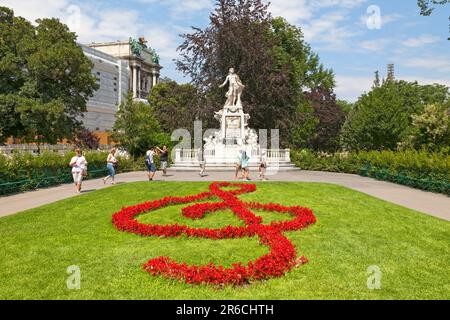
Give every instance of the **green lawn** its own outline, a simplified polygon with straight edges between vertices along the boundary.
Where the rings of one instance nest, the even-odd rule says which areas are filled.
[[[228,266],[237,261],[246,262],[267,253],[267,248],[259,244],[257,238],[228,240],[219,240],[176,238],[146,238],[116,230],[111,221],[111,215],[123,207],[170,195],[180,196],[194,194],[207,190],[209,183],[187,183],[155,182],[125,184],[97,191],[0,219],[0,299],[450,299],[450,223],[335,185],[303,183],[258,183],[256,193],[242,195],[241,199],[311,207],[318,218],[317,223],[305,230],[288,233],[288,237],[295,243],[299,254],[305,254],[310,263],[293,270],[283,277],[255,283],[244,287],[226,287],[222,289],[204,285],[196,286],[149,275],[140,266],[149,259],[162,255],[190,263],[203,264],[211,261]],[[174,206],[140,216],[141,221],[162,224],[180,223],[196,226],[215,227],[242,223],[230,212],[219,212],[197,221],[186,219],[180,213],[181,206]],[[81,269],[81,290],[68,290],[66,284],[67,266],[78,265]],[[367,267],[377,265],[382,271],[381,290],[368,290],[367,285]],[[284,218],[278,214],[257,213],[263,216],[264,222]]]

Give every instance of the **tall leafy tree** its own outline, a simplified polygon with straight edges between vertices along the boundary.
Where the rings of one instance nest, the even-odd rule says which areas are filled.
[[[412,115],[422,113],[426,105],[431,104],[442,104],[449,107],[449,88],[443,85],[420,85],[416,82],[396,81],[387,81],[377,88],[373,88],[371,92],[362,95],[356,103],[354,108],[350,112],[342,130],[342,143],[344,148],[349,149],[362,149],[369,150],[396,149],[399,143],[403,141],[409,133],[412,122]]]
[[[75,131],[81,126],[81,118],[86,109],[86,103],[98,87],[91,71],[93,65],[76,43],[76,35],[57,19],[38,19],[35,27],[23,18],[14,16],[14,12],[6,7],[0,7],[0,115],[8,115],[6,119],[0,120],[0,143],[5,141],[11,135],[17,136],[26,141],[43,141],[53,143],[64,138],[70,138]]]
[[[354,106],[354,103],[349,102],[345,100],[339,99],[337,100],[336,101],[337,104],[343,112],[347,115],[348,115],[351,110]]]
[[[178,84],[174,81],[168,81],[159,84],[152,88],[152,92],[148,99],[151,107],[153,108],[154,114],[158,120],[164,132],[170,133],[177,129],[188,129],[193,134],[194,121],[197,119],[209,119],[209,123],[204,121],[203,125],[207,127],[209,125],[214,126],[213,119],[214,113],[210,114],[206,114],[204,109],[200,107],[202,104],[196,88],[190,84]]]
[[[334,152],[340,148],[339,139],[341,127],[344,123],[346,115],[337,101],[335,95],[330,89],[319,87],[309,92],[305,93],[309,108],[300,110],[301,120],[296,131],[295,137],[299,140],[296,141],[297,146],[310,148],[315,150],[330,151]]]
[[[206,97],[205,113],[212,114],[223,106],[225,90],[218,88],[228,73],[229,67],[234,67],[246,87],[242,97],[246,109],[251,115],[250,125],[255,128],[279,129],[284,142],[289,141],[291,130],[296,122],[296,110],[303,100],[303,92],[305,88],[311,88],[321,85],[328,87],[334,86],[332,72],[323,68],[317,56],[304,41],[301,30],[288,24],[284,19],[273,19],[268,12],[268,7],[259,0],[218,0],[214,11],[210,17],[210,25],[204,29],[194,28],[193,33],[183,35],[184,41],[179,48],[181,59],[177,61],[178,69],[190,77],[201,94]]]
[[[119,145],[123,147],[134,157],[144,156],[149,147],[165,145],[168,145],[171,137],[162,131],[159,123],[154,114],[152,107],[142,102],[133,101],[131,94],[129,94],[124,102],[122,102],[116,115],[116,120],[113,129],[112,137]]]

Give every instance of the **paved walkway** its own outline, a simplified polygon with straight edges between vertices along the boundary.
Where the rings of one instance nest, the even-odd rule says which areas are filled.
[[[308,171],[297,171],[293,172],[281,172],[269,178],[270,181],[290,181],[317,182],[338,184],[399,205],[450,221],[450,197],[440,194],[431,193],[387,182],[380,181],[356,175]],[[54,187],[0,198],[0,217],[14,214],[26,210],[71,197],[76,196],[73,184]],[[155,180],[174,181],[221,181],[233,179],[233,172],[209,172],[208,176],[202,178],[195,172],[170,172],[167,177],[162,177],[159,171]],[[146,172],[132,172],[116,175],[116,182],[122,183],[127,182],[146,181]],[[96,179],[83,182],[84,193],[108,187],[103,185],[101,179]]]

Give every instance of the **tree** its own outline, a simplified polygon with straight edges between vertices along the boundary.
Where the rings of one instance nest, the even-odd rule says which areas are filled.
[[[434,6],[439,5],[443,5],[450,4],[450,0],[418,0],[418,5],[420,9],[420,14],[424,16],[430,16],[433,12],[435,8]],[[450,40],[450,37],[447,39]]]
[[[85,149],[95,150],[99,148],[100,143],[99,145],[100,138],[95,135],[94,133],[89,130],[85,128],[82,128],[75,133],[73,142],[78,148]]]
[[[194,122],[197,118],[202,119],[208,119],[204,125],[213,125],[216,123],[212,123],[214,112],[210,114],[205,114],[205,108],[200,108],[201,104],[199,95],[195,87],[190,84],[184,84],[180,85],[173,81],[160,83],[153,88],[149,100],[150,105],[153,109],[155,117],[157,118],[164,132],[170,133],[177,129],[183,128],[189,130],[193,137],[193,130]]]
[[[82,126],[80,119],[86,110],[86,103],[98,87],[95,77],[91,74],[92,64],[76,43],[76,35],[56,19],[38,19],[35,27],[23,18],[14,16],[14,12],[8,8],[0,7],[0,114],[7,114],[15,120],[5,124],[5,119],[0,120],[0,144],[12,135],[20,137],[23,141],[35,141],[38,136],[43,141],[54,143],[64,138],[70,138],[75,131]]]
[[[424,16],[430,16],[433,12],[435,8],[434,9],[433,5],[444,5],[450,2],[449,0],[418,0],[418,5],[421,10],[420,14]]]
[[[303,138],[304,142],[300,141],[299,145],[317,150],[328,151],[335,151],[339,149],[339,136],[341,128],[345,120],[345,114],[337,103],[335,94],[330,90],[325,88],[319,87],[305,94],[310,107],[306,109],[306,113],[303,113],[303,121],[300,122],[299,127],[302,128],[304,134]],[[309,128],[309,130],[305,130],[304,128]],[[297,130],[298,133],[302,132]]]
[[[149,147],[165,145],[169,145],[170,137],[162,131],[160,126],[154,114],[153,108],[142,102],[134,102],[132,96],[130,93],[127,98],[120,106],[116,116],[116,120],[113,129],[112,137],[119,145],[123,147],[134,157],[143,156]]]
[[[449,108],[442,105],[434,104],[426,105],[424,112],[421,114],[412,115],[412,125],[408,136],[399,146],[404,149],[408,148],[423,149],[430,151],[436,151],[445,150],[450,151],[450,123]]]
[[[354,108],[350,112],[342,130],[342,145],[345,149],[368,150],[396,149],[399,142],[404,141],[409,132],[412,122],[412,115],[422,113],[426,105],[435,103],[448,105],[449,101],[449,94],[448,87],[439,84],[421,86],[417,82],[395,81],[386,81],[378,88],[373,88],[371,92],[362,95],[356,103]]]
[[[302,31],[280,18],[272,19],[265,5],[259,0],[218,0],[214,12],[210,15],[210,25],[204,29],[194,28],[193,33],[183,35],[184,42],[178,49],[182,56],[177,62],[178,69],[190,77],[194,86],[198,89],[199,93],[206,98],[205,113],[212,114],[223,106],[225,91],[219,88],[231,66],[235,68],[246,87],[243,94],[244,107],[251,115],[250,126],[256,129],[263,128],[267,129],[278,128],[283,142],[289,141],[291,130],[297,122],[296,111],[303,100],[303,90],[319,86],[332,87],[334,83],[332,72],[324,69],[317,56],[304,41]]]
[[[337,105],[339,106],[343,113],[344,111],[345,115],[348,115],[351,110],[353,109],[354,105],[354,103],[351,103],[345,100],[337,99],[339,100],[336,100]]]

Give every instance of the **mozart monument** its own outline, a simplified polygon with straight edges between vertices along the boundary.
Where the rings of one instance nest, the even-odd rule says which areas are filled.
[[[226,101],[222,109],[215,113],[215,118],[220,124],[220,129],[215,131],[212,135],[206,136],[204,139],[203,154],[207,167],[212,170],[216,169],[233,170],[240,151],[245,151],[250,158],[250,166],[256,167],[259,165],[261,153],[265,154],[269,167],[275,167],[280,170],[293,170],[297,168],[290,162],[290,149],[267,149],[267,146],[261,146],[259,145],[257,132],[249,127],[248,122],[251,116],[244,112],[243,104],[241,100],[241,96],[245,87],[233,68],[230,68],[229,73],[224,82],[220,87],[225,87],[228,83],[228,89],[226,93]],[[173,169],[179,171],[196,169],[198,165],[198,153],[203,150],[197,149],[181,149],[175,149],[175,159]]]

